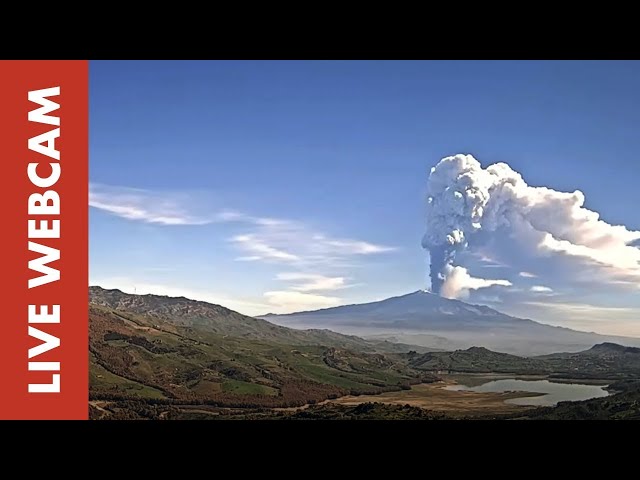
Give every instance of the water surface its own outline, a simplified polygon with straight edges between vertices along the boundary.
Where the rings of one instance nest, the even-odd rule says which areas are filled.
[[[537,393],[541,395],[509,399],[505,400],[505,403],[520,405],[545,406],[553,406],[562,401],[579,401],[608,396],[609,392],[605,390],[603,385],[590,385],[574,383],[560,383],[547,380],[524,380],[512,378],[494,380],[488,379],[485,383],[477,384],[477,378],[471,386],[460,383],[446,387],[447,390],[462,391],[487,392],[508,392],[512,391]]]

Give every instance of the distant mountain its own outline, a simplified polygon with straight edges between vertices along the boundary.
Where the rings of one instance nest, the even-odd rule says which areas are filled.
[[[268,318],[299,318],[312,317],[316,319],[324,318],[328,321],[353,323],[358,322],[364,317],[371,326],[412,328],[425,326],[425,314],[428,314],[429,326],[445,329],[453,329],[465,323],[474,328],[482,328],[483,324],[499,322],[507,323],[513,318],[485,306],[473,305],[457,300],[448,299],[426,291],[417,291],[412,293],[379,301],[369,303],[348,305],[282,315],[269,314]],[[456,323],[453,327],[452,318]]]
[[[469,304],[458,300],[447,299],[425,291],[418,291],[409,294],[369,303],[342,306],[313,311],[308,311],[282,315],[268,315],[269,321],[282,325],[310,328],[329,328],[345,333],[391,339],[401,342],[434,348],[451,350],[476,346],[483,346],[493,350],[527,356],[540,355],[561,351],[574,352],[584,350],[598,343],[611,342],[629,345],[640,346],[640,338],[607,336],[547,325],[530,320],[513,317],[485,306]]]
[[[104,289],[98,286],[90,286],[89,291],[89,300],[92,305],[107,307],[114,310],[143,315],[148,319],[158,318],[168,321],[175,327],[184,327],[221,335],[293,345],[321,345],[342,348],[351,348],[369,351],[401,352],[416,348],[416,346],[399,344],[382,339],[365,340],[356,336],[337,333],[326,329],[315,329],[299,330],[276,325],[265,320],[246,316],[222,306],[185,298],[154,295],[136,295],[128,294],[116,289]],[[423,351],[430,350],[423,347]]]

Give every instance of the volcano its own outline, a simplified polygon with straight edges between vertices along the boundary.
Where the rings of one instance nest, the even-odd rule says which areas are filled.
[[[548,354],[561,351],[568,352],[579,352],[606,341],[629,346],[640,346],[640,338],[609,336],[549,325],[531,320],[513,317],[486,306],[470,304],[459,300],[449,299],[421,290],[408,294],[368,303],[340,306],[318,310],[279,315],[270,314],[260,317],[274,323],[299,328],[329,328],[336,331],[372,338],[384,339],[439,349],[454,349],[481,346],[498,351],[528,356]]]

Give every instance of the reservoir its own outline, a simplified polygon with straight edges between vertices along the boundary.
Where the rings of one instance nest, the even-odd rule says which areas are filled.
[[[512,378],[493,379],[489,378],[480,384],[478,377],[471,382],[467,382],[462,378],[457,379],[458,384],[445,387],[447,390],[458,391],[489,392],[531,392],[539,395],[508,399],[505,403],[518,405],[541,406],[553,406],[562,401],[579,401],[608,396],[609,392],[605,390],[606,385],[590,385],[574,383],[562,383],[551,381],[545,379],[527,380]]]

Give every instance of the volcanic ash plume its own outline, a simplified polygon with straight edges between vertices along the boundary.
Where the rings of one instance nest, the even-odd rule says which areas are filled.
[[[430,273],[433,292],[440,294],[446,276],[447,266],[452,267],[456,252],[467,247],[467,236],[480,229],[485,205],[488,201],[490,184],[484,176],[480,163],[470,155],[458,155],[442,159],[431,171],[428,181],[426,214],[427,224],[427,231],[422,240],[423,247],[429,250],[431,259]]]
[[[640,250],[636,247],[640,234],[623,226],[615,226],[602,221],[597,213],[584,208],[584,195],[579,190],[572,193],[559,192],[545,187],[534,187],[527,185],[522,176],[505,163],[496,163],[484,169],[474,156],[460,154],[444,158],[431,170],[427,184],[426,231],[421,244],[430,251],[432,292],[441,294],[445,286],[448,297],[461,288],[484,288],[488,285],[508,285],[503,281],[480,281],[453,265],[457,253],[467,249],[472,252],[481,242],[475,242],[479,236],[490,238],[497,257],[506,248],[518,248],[517,260],[524,271],[542,258],[562,257],[568,275],[577,278],[586,275],[637,287],[640,283]],[[454,283],[452,272],[457,272]],[[450,275],[452,285],[447,285]]]

